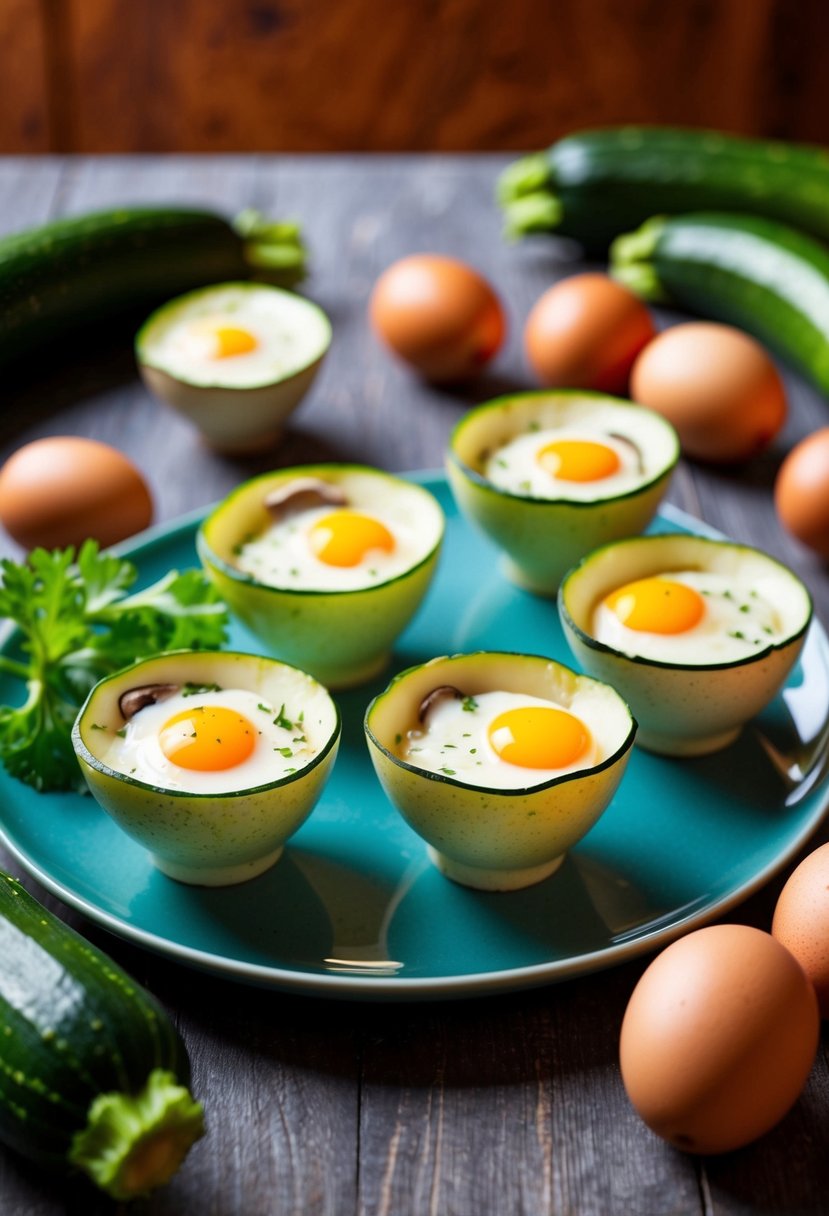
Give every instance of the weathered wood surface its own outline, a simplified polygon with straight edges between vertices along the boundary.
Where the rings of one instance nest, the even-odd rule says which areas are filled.
[[[756,1145],[717,1160],[680,1156],[646,1131],[627,1103],[617,1065],[618,1032],[627,999],[646,960],[536,991],[457,1002],[400,1005],[329,1002],[251,989],[190,971],[124,943],[48,898],[52,906],[123,964],[174,1013],[192,1055],[195,1091],[207,1102],[210,1130],[170,1186],[132,1209],[155,1216],[306,1216],[735,1216],[826,1212],[829,1189],[829,1077],[826,1038],[802,1100],[780,1126]],[[519,330],[533,300],[552,279],[574,268],[551,243],[505,246],[491,199],[493,178],[504,158],[482,157],[128,159],[0,161],[0,224],[9,230],[53,215],[138,200],[196,200],[231,212],[249,203],[301,218],[313,253],[313,274],[306,291],[331,313],[337,335],[327,364],[279,451],[252,462],[221,459],[200,446],[189,427],[151,399],[133,376],[130,354],[97,349],[95,333],[86,333],[78,365],[34,371],[24,387],[3,386],[1,457],[23,441],[49,433],[91,434],[121,447],[147,472],[162,521],[207,503],[259,468],[319,457],[352,458],[399,470],[439,466],[450,427],[471,401],[530,384],[521,355]],[[427,390],[389,359],[368,331],[364,307],[375,276],[398,255],[427,247],[466,257],[491,278],[508,306],[512,324],[509,344],[491,374],[462,394]],[[771,509],[770,486],[781,454],[796,438],[826,421],[826,402],[790,375],[792,417],[774,451],[739,473],[681,465],[671,500],[739,539],[756,542],[791,563],[809,583],[823,621],[829,621],[829,579],[823,566],[784,539]],[[0,1211],[15,1216],[108,1213],[115,1207],[80,1185],[68,1189],[0,1150]],[[731,915],[767,928],[780,877]],[[21,866],[0,852],[0,864],[18,874]]]
[[[3,0],[0,4],[0,152],[279,151],[458,151],[534,147],[577,127],[626,121],[675,122],[822,142],[828,140],[824,51],[829,31],[829,10],[820,0],[682,0],[657,5],[650,0],[514,0],[507,6],[472,0],[391,3],[369,0],[146,0],[138,5],[112,0]]]

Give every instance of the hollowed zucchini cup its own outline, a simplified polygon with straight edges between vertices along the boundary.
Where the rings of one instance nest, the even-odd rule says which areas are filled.
[[[235,884],[259,875],[277,862],[286,841],[310,815],[332,770],[338,749],[341,728],[339,711],[325,689],[306,673],[274,660],[241,652],[170,652],[137,663],[99,682],[89,695],[74,724],[72,740],[82,771],[93,796],[124,832],[148,850],[157,869],[183,883],[212,886]],[[243,689],[276,706],[286,706],[303,715],[302,729],[313,746],[314,756],[294,773],[228,792],[182,792],[142,779],[140,763],[133,774],[115,770],[102,758],[127,722],[120,703],[125,692],[161,685],[218,686],[222,689]],[[269,747],[261,744],[266,761]]]
[[[386,794],[407,823],[426,841],[430,858],[443,874],[463,885],[485,890],[511,891],[543,881],[559,867],[567,850],[586,834],[609,805],[623,776],[637,727],[627,705],[614,689],[545,657],[501,652],[479,652],[438,658],[400,673],[369,705],[365,717],[365,734],[372,762]],[[420,768],[399,755],[401,741],[418,723],[419,707],[429,692],[448,684],[470,698],[495,689],[543,698],[575,713],[577,705],[587,711],[598,752],[594,763],[537,785],[530,784],[527,770],[516,770],[518,784],[512,788],[499,788]]]
[[[524,588],[541,595],[554,595],[564,574],[585,554],[602,543],[642,532],[654,516],[666,492],[680,452],[676,431],[663,417],[643,407],[598,392],[545,390],[500,397],[472,409],[458,422],[451,435],[446,461],[448,479],[461,512],[502,550],[505,575]],[[600,479],[578,492],[559,491],[556,498],[501,488],[485,473],[489,457],[508,442],[540,430],[576,430],[585,427],[588,434],[605,432],[632,444],[638,468],[632,482],[621,492],[611,489],[611,479]]]
[[[199,289],[173,299],[151,314],[137,335],[135,347],[139,371],[149,391],[194,423],[212,448],[227,453],[251,453],[276,444],[286,419],[298,406],[313,383],[333,336],[330,321],[320,306],[292,292],[260,283],[232,282]],[[254,333],[257,350],[216,357],[203,353],[189,335],[214,322]]]
[[[389,661],[394,642],[418,610],[435,572],[446,521],[436,498],[420,485],[364,465],[324,464],[279,470],[256,477],[237,488],[210,513],[197,534],[197,549],[205,570],[231,611],[272,654],[311,673],[329,688],[339,689],[363,683],[382,671]],[[265,499],[299,479],[318,480],[345,493],[355,509],[393,513],[417,528],[417,552],[409,566],[399,574],[350,589],[305,589],[300,585],[270,585],[239,569],[237,563],[240,541],[260,535],[271,522]]]
[[[811,597],[803,584],[786,566],[757,549],[731,542],[682,534],[668,534],[628,539],[605,546],[584,558],[564,579],[558,597],[559,614],[567,642],[578,663],[595,678],[611,682],[628,701],[640,725],[636,744],[654,752],[677,756],[701,755],[721,749],[736,739],[745,723],[762,710],[780,690],[799,656],[812,615]],[[699,662],[663,661],[624,652],[595,638],[592,617],[599,602],[616,589],[638,579],[680,571],[710,571],[733,579],[735,594],[749,595],[761,587],[764,598],[772,605],[780,627],[780,637],[760,647],[748,657],[725,662],[711,661],[703,639]]]

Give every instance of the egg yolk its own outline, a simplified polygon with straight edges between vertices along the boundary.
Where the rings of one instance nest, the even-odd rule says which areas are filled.
[[[596,441],[563,439],[554,441],[542,447],[538,452],[536,458],[540,466],[551,475],[559,479],[575,482],[590,482],[604,479],[618,472],[621,463],[619,456],[613,448]]]
[[[395,548],[395,537],[379,520],[367,515],[344,509],[331,512],[315,523],[309,532],[309,544],[314,555],[328,566],[353,567],[360,564],[371,551],[393,552]]]
[[[259,344],[253,334],[246,330],[238,327],[227,325],[219,325],[212,329],[212,335],[215,343],[213,357],[219,359],[223,359],[249,353],[257,348]]]
[[[159,742],[164,755],[174,764],[192,771],[218,771],[230,769],[244,762],[253,752],[256,741],[256,729],[246,717],[237,711],[218,706],[203,706],[181,711],[167,720],[159,732]]]
[[[628,583],[607,596],[604,602],[627,628],[640,632],[648,632],[666,635],[685,633],[695,627],[704,615],[705,607],[703,598],[695,589],[677,581],[661,577],[648,577]]]
[[[223,359],[250,353],[258,348],[259,342],[255,335],[246,329],[225,323],[223,319],[217,318],[201,318],[188,325],[185,336],[192,358]]]
[[[497,755],[504,761],[521,767],[535,769],[554,769],[568,767],[582,756],[590,743],[590,734],[582,721],[566,711],[555,708],[529,706],[506,710],[493,719],[488,729],[489,741]]]

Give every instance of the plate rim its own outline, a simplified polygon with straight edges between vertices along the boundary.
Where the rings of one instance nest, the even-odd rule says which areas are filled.
[[[29,875],[63,903],[113,935],[157,954],[226,980],[299,995],[342,999],[403,1001],[475,997],[517,991],[569,980],[631,961],[673,941],[691,929],[705,925],[746,900],[782,870],[816,832],[829,808],[829,781],[812,814],[791,840],[767,865],[720,898],[677,919],[665,927],[656,926],[628,940],[570,958],[460,975],[421,977],[331,974],[243,961],[182,944],[121,919],[58,880],[10,837],[0,816],[0,842]],[[140,555],[171,539],[195,530],[213,507],[199,507],[172,520],[152,526],[113,550],[140,566]],[[724,533],[671,503],[662,503],[655,518],[661,518],[695,534],[722,538]],[[440,468],[400,473],[403,477],[428,487],[433,484],[448,489],[447,479]],[[829,672],[829,640],[816,616],[809,625]],[[7,626],[0,634],[0,645],[13,633]]]

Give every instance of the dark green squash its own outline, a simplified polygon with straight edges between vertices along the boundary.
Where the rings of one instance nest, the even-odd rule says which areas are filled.
[[[162,1007],[112,960],[42,906],[12,876],[0,872],[0,1140],[31,1159],[62,1170],[79,1169],[116,1200],[132,1198],[168,1181],[204,1128],[202,1109],[188,1091],[189,1065],[184,1044]]]
[[[510,163],[498,180],[498,195],[508,236],[518,237],[534,232],[548,232],[576,239],[592,252],[603,253],[615,236],[641,224],[652,215],[706,210],[729,211],[773,218],[822,239],[829,239],[829,154],[825,149],[797,143],[742,137],[704,129],[630,125],[578,131],[554,143],[549,149]]]

